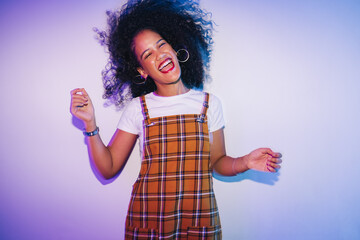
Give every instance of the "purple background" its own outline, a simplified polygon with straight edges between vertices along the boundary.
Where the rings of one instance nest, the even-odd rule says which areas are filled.
[[[278,174],[268,174],[251,171],[233,178],[216,177],[214,181],[223,229],[223,238],[255,240],[278,239],[360,239],[359,178],[360,161],[358,152],[360,148],[360,1],[323,1],[270,1],[258,0],[252,1],[206,0],[200,4],[212,13],[216,22],[215,47],[212,65],[212,82],[205,88],[222,99],[226,123],[227,153],[232,156],[241,156],[258,147],[267,146],[283,153],[283,168]],[[112,107],[105,107],[102,97],[101,71],[106,63],[107,54],[94,38],[93,26],[103,28],[106,22],[105,10],[119,7],[124,1],[17,0],[0,2],[0,92],[1,115],[0,176],[0,239],[123,239],[126,212],[132,184],[137,175],[140,164],[137,146],[121,175],[113,181],[105,181],[97,176],[90,164],[79,123],[69,114],[70,90],[77,87],[85,87],[95,103],[97,120],[104,142],[109,142],[121,114]]]

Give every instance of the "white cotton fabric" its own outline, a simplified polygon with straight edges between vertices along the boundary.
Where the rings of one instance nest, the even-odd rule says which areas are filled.
[[[145,96],[146,103],[150,118],[154,118],[163,116],[167,116],[185,114],[200,114],[202,109],[205,96],[204,92],[191,89],[186,93],[178,95],[167,97],[158,96],[154,93],[150,93]],[[143,121],[144,119],[141,107],[140,98],[138,97],[131,100],[131,102],[126,106],[118,124],[118,129],[134,134],[139,136],[141,152],[143,148]],[[209,132],[213,132],[224,127],[224,121],[221,103],[219,99],[214,95],[210,93],[209,100],[209,107],[207,111],[208,124]]]

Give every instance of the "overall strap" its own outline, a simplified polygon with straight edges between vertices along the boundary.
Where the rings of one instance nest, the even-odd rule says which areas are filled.
[[[200,117],[198,117],[196,121],[199,122],[205,122],[205,119],[206,115],[209,105],[209,93],[205,92],[205,98],[203,103],[203,107],[201,112]]]
[[[149,116],[148,109],[146,104],[145,97],[143,94],[141,97],[140,95],[140,99],[142,110],[143,115],[144,119],[146,125],[150,125],[151,124]]]

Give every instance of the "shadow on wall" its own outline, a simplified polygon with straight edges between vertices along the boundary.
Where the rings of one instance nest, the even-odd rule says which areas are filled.
[[[100,173],[96,167],[94,161],[91,160],[89,156],[89,159],[89,163],[92,170],[94,174],[98,180],[101,184],[106,185],[111,183],[116,180],[123,170],[123,168],[113,177],[110,179],[105,179]],[[84,125],[82,121],[73,116],[72,117],[72,125],[81,131],[84,131]],[[86,138],[84,138],[84,144],[86,145],[88,144]],[[125,162],[124,167],[126,164]],[[88,152],[89,155],[90,157],[90,155]]]
[[[220,181],[227,182],[239,182],[246,179],[251,180],[255,182],[261,183],[269,185],[275,185],[275,184],[279,179],[280,173],[279,171],[275,173],[270,173],[253,170],[249,170],[245,172],[238,175],[229,177],[220,175],[214,172],[213,175],[214,178]]]

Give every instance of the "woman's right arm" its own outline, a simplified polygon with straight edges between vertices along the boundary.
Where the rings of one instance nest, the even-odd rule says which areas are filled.
[[[113,136],[108,146],[105,146],[98,133],[93,136],[87,136],[87,144],[90,158],[93,160],[99,172],[107,179],[112,178],[124,165],[131,153],[137,139],[137,135],[126,132],[118,129]],[[71,112],[74,116],[83,121],[86,132],[92,132],[97,128],[95,119],[94,108],[90,98],[84,88],[78,88],[71,91]]]

